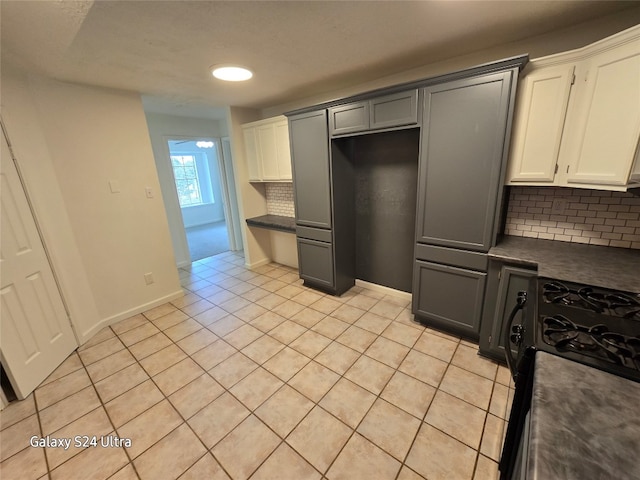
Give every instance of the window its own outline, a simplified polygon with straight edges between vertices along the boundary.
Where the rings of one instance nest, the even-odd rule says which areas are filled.
[[[196,159],[194,155],[171,155],[171,159],[179,201],[181,207],[199,205],[203,203],[196,164]]]

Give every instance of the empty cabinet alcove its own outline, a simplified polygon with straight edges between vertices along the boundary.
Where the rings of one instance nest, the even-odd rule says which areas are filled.
[[[412,289],[412,274],[414,259],[416,204],[420,132],[419,128],[408,129],[331,139],[331,156],[334,203],[335,232],[344,250],[344,261],[349,262],[356,279],[410,293]]]

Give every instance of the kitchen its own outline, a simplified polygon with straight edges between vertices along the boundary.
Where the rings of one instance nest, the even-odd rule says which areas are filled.
[[[243,161],[242,163],[243,154],[242,149],[234,148],[234,161],[236,161],[236,166],[238,167],[237,172],[238,173],[237,178],[238,186],[239,186],[238,190],[241,191],[240,198],[241,196],[240,202],[244,208],[244,213],[245,213],[244,217],[251,218],[262,214],[267,213],[266,208],[266,201],[265,196],[261,190],[266,190],[266,186],[261,185],[255,186],[255,184],[250,185],[248,181],[248,174],[245,172],[243,172],[243,169],[247,169]],[[281,274],[280,277],[291,278],[285,276],[289,275],[291,272],[283,268],[277,269],[275,268],[276,272],[271,272],[271,270],[263,268],[264,264],[262,267],[255,263],[263,261],[263,258],[266,258],[271,253],[267,247],[272,247],[273,244],[270,244],[271,241],[269,237],[269,241],[265,240],[263,235],[262,230],[257,233],[256,229],[251,227],[251,229],[247,228],[244,234],[246,235],[245,244],[245,257],[246,263],[252,267],[260,275],[267,275],[270,271],[272,275]],[[514,189],[513,196],[513,200],[514,204],[512,206],[510,201],[509,204],[512,209],[519,209],[523,208],[525,209],[532,208],[530,209],[541,208],[553,208],[554,199],[548,200],[547,198],[541,199],[535,197],[546,194],[542,193],[543,188],[535,188],[535,193],[528,187],[517,187],[520,189]],[[392,295],[388,297],[389,301],[383,302],[383,304],[378,307],[376,305],[380,302],[380,298],[375,298],[375,294],[380,295],[382,293],[374,293],[369,295],[359,295],[357,300],[351,298],[354,302],[358,303],[359,307],[356,305],[350,305],[354,308],[360,308],[361,311],[364,306],[364,310],[368,310],[376,308],[373,312],[368,312],[372,314],[367,317],[369,321],[369,327],[373,328],[371,321],[376,320],[380,321],[380,319],[372,315],[378,315],[379,318],[381,316],[377,314],[384,311],[388,313],[389,312],[393,311],[393,307],[388,304],[394,305],[390,299],[394,296]],[[232,137],[232,143],[234,142],[238,145],[242,145],[243,143],[241,139],[243,134],[243,129],[239,126],[258,119],[253,112],[248,111],[244,109],[231,108],[230,113],[230,119],[229,130]],[[525,211],[524,212],[515,210],[512,210],[511,215],[506,217],[512,219],[511,224],[515,226],[513,231],[520,231],[524,232],[526,231],[530,232],[534,232],[533,227],[542,227],[542,225],[536,225],[532,224],[538,219],[532,218],[527,218],[527,214],[533,216],[537,214],[533,211],[529,212]],[[623,203],[623,200],[631,199],[631,201],[635,201],[635,197],[630,196],[628,193],[623,196],[617,197],[618,193],[614,195],[613,193],[608,197],[604,196],[601,198],[620,198],[620,203],[615,203],[613,199],[609,204],[602,202],[602,205],[613,205],[613,207],[607,207],[608,212],[605,213],[610,213],[615,212],[617,217],[618,213],[623,214],[636,213],[631,210],[637,204],[631,203]],[[356,140],[351,140],[344,136],[339,139],[332,141],[332,150],[331,154],[337,156],[339,151],[357,151],[355,152],[366,150],[367,145],[360,143]],[[316,293],[316,291],[309,291],[305,290],[305,296],[299,298],[302,303],[297,303],[301,306],[304,303],[315,304],[316,302],[323,301],[320,305],[324,305],[326,306],[321,308],[328,309],[329,307],[325,305],[331,305],[332,297],[324,295],[323,291]],[[412,332],[407,332],[403,329],[396,326],[392,328],[385,334],[381,338],[395,341],[395,345],[399,345],[399,346],[403,345],[402,341],[397,340],[402,340],[408,342],[404,337],[404,336],[399,334],[399,332],[402,332],[410,337]],[[346,453],[350,452],[354,449],[356,450],[364,445],[371,445],[362,439],[366,437],[372,439],[375,435],[369,432],[368,437],[365,433],[365,437],[360,436],[356,435],[352,437],[352,441],[350,440],[348,444],[348,450],[345,446],[345,459],[346,457]],[[453,342],[454,348],[457,344],[457,349],[461,352],[466,352],[468,348],[473,348],[469,345],[475,345],[472,343],[460,343],[463,342],[469,342],[466,340],[462,341],[459,339],[460,337],[455,336],[445,340]],[[414,457],[413,460],[408,463],[409,467],[403,467],[403,472],[405,472],[400,475],[411,475],[411,464],[414,468],[419,470],[422,467],[418,467],[416,463],[417,460]],[[276,112],[272,112],[264,111],[262,117],[264,118],[268,118],[273,116],[273,114],[279,114],[285,112],[290,112],[296,109],[296,107],[291,108],[287,108]],[[539,207],[535,205],[530,205],[526,203],[518,205],[514,202],[546,202],[550,200],[552,207],[541,206]],[[38,89],[39,87],[43,93],[50,92],[55,93],[57,87],[49,85],[37,85]],[[37,107],[42,111],[47,111],[46,101],[43,96],[42,98],[37,98]],[[456,436],[455,435],[451,436],[446,436],[440,439],[442,445],[449,445],[453,449],[454,449],[453,445],[450,441]],[[336,463],[333,471],[329,470],[329,477],[334,475],[338,476],[340,470],[338,467],[342,466],[344,469],[344,464],[340,462]],[[336,328],[339,324],[334,321],[332,326],[327,325],[323,327],[326,334],[330,335],[334,335],[334,333],[330,333],[332,328]],[[279,310],[281,314],[282,313],[286,313],[292,318],[298,313],[291,313],[290,311],[286,312],[287,308],[294,306],[291,304],[287,304],[287,307],[283,307]],[[345,308],[342,317],[342,321],[349,320],[347,312],[353,313],[355,311],[350,309]],[[557,222],[562,222],[566,220],[561,220],[552,220],[556,222],[556,226],[543,226],[548,229],[551,228],[561,228],[569,230],[571,227],[558,227]],[[343,167],[346,169],[355,162],[352,160],[347,158],[343,163]],[[444,429],[446,432],[446,428],[440,424],[440,430],[436,427],[437,432],[430,430],[425,427],[426,431],[430,432],[432,434],[436,434]],[[477,459],[478,465],[480,465],[481,461],[484,462],[490,459],[491,457],[484,456],[480,455],[480,458]],[[424,332],[424,334],[429,333],[430,336],[424,336],[426,343],[428,338],[430,342],[435,340],[431,337],[436,334],[429,332]],[[626,211],[620,210],[616,211],[615,205],[621,206],[625,205],[629,207]],[[54,154],[57,153],[55,149],[57,145],[51,143],[51,137],[48,137],[49,144],[52,149]],[[73,94],[83,93],[84,92],[70,91],[66,99],[71,100]],[[586,204],[594,203],[592,198],[597,198],[590,195],[586,195],[585,193],[584,197],[591,197],[590,200],[584,201],[585,205]],[[463,70],[463,68],[452,68],[449,70],[439,73],[445,75],[447,71],[451,71],[451,72]],[[199,269],[200,271],[205,272],[211,274],[212,272],[206,268],[205,269],[206,265],[202,265]],[[501,56],[495,56],[487,60],[491,60],[495,61],[496,59],[503,58],[507,57],[509,55],[503,55]],[[297,295],[302,295],[300,294],[304,292],[299,292],[293,288],[295,286],[291,284],[291,288],[289,290],[292,294],[297,291]],[[329,397],[325,397],[328,401],[322,400],[327,408],[331,409],[329,399]],[[104,299],[98,298],[100,305],[99,306],[100,309],[104,309]],[[71,219],[73,222],[73,219],[78,218],[75,213],[76,212],[72,211],[68,214],[72,217]],[[321,100],[317,102],[307,102],[306,106],[313,104],[319,105],[323,103]],[[523,225],[526,227],[531,227],[531,230],[523,229],[518,229],[516,225]],[[569,202],[565,207],[565,215],[567,210],[571,210],[573,208]],[[435,88],[437,86],[436,82],[431,84],[424,87],[424,88]],[[478,324],[477,317],[474,321],[474,325],[475,327],[484,325],[484,322]],[[364,88],[359,91],[364,92],[372,90],[375,90],[376,86],[372,88]],[[347,373],[345,378],[353,380],[355,376]],[[473,63],[467,63],[465,64],[467,68],[471,65],[475,65],[483,62],[475,62]],[[192,309],[192,314],[195,316],[199,315],[196,308]],[[487,279],[487,288],[489,288],[491,284],[491,279],[489,276]],[[432,78],[437,75],[430,74],[428,75],[424,75],[423,78]],[[295,153],[296,147],[294,142],[292,142],[294,158],[295,163]],[[295,239],[295,236],[288,234],[282,234],[285,235],[289,235],[288,240],[284,241],[291,241],[292,238]],[[95,286],[96,279],[92,278],[89,284]],[[431,417],[430,416],[431,423],[428,425],[432,425],[438,422]],[[485,365],[479,356],[476,363],[480,364]],[[341,95],[340,98],[346,98],[354,96],[348,94],[346,95]],[[418,355],[418,352],[414,355],[410,353],[410,356],[418,358],[423,358]],[[90,269],[89,273],[92,274],[91,268],[96,268],[90,264],[86,266]],[[503,367],[501,369],[495,370],[493,374],[495,379],[495,373],[496,371],[500,372],[504,372]],[[475,468],[476,457],[474,456],[473,464],[471,471]],[[622,241],[622,235],[629,235],[629,233],[620,233],[620,241]],[[443,261],[442,265],[447,266],[447,263],[449,263],[449,259],[445,261]],[[399,310],[402,313],[407,311],[407,309],[403,307]],[[456,365],[461,362],[460,357],[455,360]],[[229,284],[227,286],[232,289],[238,286]],[[361,288],[365,288],[366,292],[372,291],[370,292],[375,292],[375,290],[370,290],[364,287],[358,287]],[[326,108],[330,108],[339,107],[339,105],[331,105]],[[63,108],[63,102],[58,105],[54,105],[60,108]],[[227,272],[233,270],[230,266],[225,264],[228,268]],[[270,288],[275,288],[277,285],[277,283],[273,283]],[[382,333],[388,329],[390,325],[385,325],[385,330],[382,331]],[[176,436],[183,431],[181,430],[176,430]],[[304,449],[298,445],[300,447],[297,449],[293,448],[300,453],[300,450]],[[624,28],[620,28],[609,33],[615,33],[615,31],[619,31]],[[582,203],[583,201],[580,195],[580,201],[572,203]],[[232,261],[237,261],[237,258],[229,257]],[[628,248],[629,252],[635,253],[632,248]],[[557,195],[561,198],[566,198],[566,195]],[[547,231],[547,233],[561,235],[560,233],[555,233]],[[400,453],[395,454],[401,456],[408,452]],[[83,255],[87,255],[87,251],[83,249]],[[430,438],[420,435],[419,438],[421,439],[426,438]],[[85,263],[88,261],[86,257],[82,259]],[[98,296],[96,291],[92,292],[94,296]],[[476,312],[476,317],[482,313],[483,312]],[[362,171],[363,175],[366,177],[367,172]],[[513,215],[521,212],[522,216]],[[491,269],[489,267],[488,275],[492,274],[491,273]],[[428,301],[425,309],[430,307]],[[554,191],[552,195],[556,192],[553,187],[549,187]],[[471,336],[466,333],[465,337],[469,338]],[[311,459],[305,455],[305,459],[306,457],[308,462]],[[11,127],[9,123],[8,128],[11,133]],[[296,166],[294,163],[294,170],[298,171]],[[436,411],[435,408],[432,415],[436,415]],[[287,452],[291,453],[291,451],[287,450],[282,447],[282,449],[287,451]],[[599,38],[603,38],[609,35],[603,35]],[[407,129],[409,135],[411,135],[410,129]],[[167,295],[169,295],[173,292],[169,291],[168,290]],[[425,475],[427,470],[423,470],[423,475]],[[19,142],[16,140],[15,142],[17,147]],[[625,222],[629,220],[634,221],[631,219],[626,218]],[[295,288],[302,288],[296,284]],[[570,222],[576,225],[577,221]],[[221,297],[219,302],[224,303]],[[266,231],[267,235],[268,235],[272,232]],[[476,282],[474,288],[478,289]],[[632,260],[638,257],[631,257],[631,261]],[[212,294],[215,295],[221,292],[216,292]],[[491,461],[495,463],[496,459],[495,458]],[[576,215],[568,213],[568,215],[576,216]],[[585,229],[580,229],[583,231],[587,231],[586,227]],[[209,278],[215,278],[212,274]],[[315,295],[321,296],[321,298],[315,297]],[[598,38],[594,38],[593,41],[600,39]],[[309,239],[316,242],[319,240]],[[299,107],[304,107],[305,105],[299,105]],[[527,221],[530,221],[529,225],[526,224]],[[610,225],[613,227],[621,225]],[[338,248],[338,244],[336,241],[336,248]],[[472,366],[468,368],[479,368]],[[369,388],[374,388],[375,387],[370,385]],[[480,475],[478,469],[476,474]],[[562,189],[558,188],[557,191],[561,191]],[[222,450],[221,453],[222,457],[224,457]],[[510,66],[514,69],[514,64]],[[348,220],[343,223],[348,224]],[[470,258],[475,258],[472,254]],[[412,262],[416,259],[412,258],[411,260]],[[193,272],[197,276],[198,272]],[[240,275],[245,275],[242,273],[237,273]],[[389,295],[388,293],[384,293],[383,295]],[[147,455],[143,453],[141,457]],[[467,472],[462,475],[467,476]],[[405,82],[395,82],[398,83],[407,83]],[[348,257],[349,253],[344,254]],[[267,282],[265,282],[265,285],[270,284]],[[544,232],[535,232],[537,233],[546,233]],[[76,241],[82,241],[81,237],[80,239]],[[435,270],[442,272],[442,269],[438,270]],[[102,340],[106,342],[111,340]],[[405,369],[403,371],[409,367],[402,367]],[[345,379],[343,383],[348,382]],[[265,468],[268,463],[269,462],[265,463]],[[355,99],[358,100],[364,100],[366,99]],[[338,193],[338,191],[336,188],[335,192]],[[366,335],[362,334],[361,338]],[[343,345],[342,343],[338,342],[338,344]],[[110,100],[114,99],[110,96]],[[111,175],[110,171],[107,175]],[[496,193],[495,197],[497,198],[498,196]],[[155,211],[152,215],[156,215]],[[306,228],[314,228],[308,226]],[[82,247],[86,249],[86,245]],[[345,298],[344,296],[337,298]],[[412,328],[416,328],[414,324]],[[122,332],[123,336],[126,332]],[[387,343],[382,341],[379,343]],[[378,442],[382,442],[382,440],[378,440]],[[540,214],[545,215],[545,212]],[[525,222],[521,223],[522,219]],[[494,229],[494,233],[498,234],[497,233]],[[306,239],[306,236],[301,238]],[[315,301],[311,302],[312,298]],[[434,328],[433,332],[437,331]],[[365,386],[365,391],[368,388]],[[141,463],[145,463],[141,460],[140,461]],[[547,220],[540,220],[541,222]],[[354,322],[356,320],[350,319]],[[322,340],[317,338],[316,338],[316,340]],[[256,417],[249,417],[253,419]],[[136,452],[136,457],[138,453],[140,452]],[[136,463],[134,459],[134,466]],[[393,456],[393,452],[388,452],[391,453]],[[254,200],[252,201],[246,201],[248,200]],[[597,203],[601,203],[599,200]],[[616,240],[615,238],[610,240]],[[503,257],[505,254],[503,251]],[[458,266],[453,268],[459,268]],[[397,298],[403,298],[401,296]],[[258,303],[261,300],[257,300]],[[127,319],[124,316],[123,319]],[[223,333],[220,330],[219,333]],[[454,368],[452,371],[456,371]],[[353,425],[355,426],[350,428],[353,428],[357,425]],[[278,452],[281,450],[278,448]],[[214,451],[214,457],[216,452]],[[124,103],[122,106],[125,107]],[[498,383],[502,386],[503,384]],[[447,397],[441,397],[444,398],[449,398]],[[45,132],[48,134],[50,132]],[[626,265],[631,265],[630,263]],[[374,296],[369,296],[373,294]],[[309,319],[305,321],[310,321]],[[303,386],[299,388],[304,388]],[[208,447],[210,445],[205,445]],[[377,452],[379,450],[374,450]],[[423,468],[428,468],[427,466]],[[423,88],[422,86],[419,88]],[[579,235],[575,235],[576,237]],[[285,247],[285,251],[287,250]],[[257,254],[253,253],[257,252]],[[448,269],[444,269],[445,271]],[[459,328],[463,328],[462,326]],[[459,334],[463,334],[462,332]],[[347,421],[347,425],[349,424]],[[376,443],[374,440],[374,444]],[[470,443],[474,443],[474,441]],[[81,460],[77,460],[78,462]],[[149,315],[153,316],[152,314]],[[423,126],[424,129],[424,123]],[[259,203],[262,202],[262,204]],[[606,232],[604,233],[610,233]],[[277,242],[272,243],[278,243]],[[309,242],[306,243],[309,244]],[[237,291],[240,292],[240,290]],[[259,305],[259,303],[256,304]],[[447,314],[447,312],[444,313]],[[479,338],[482,339],[482,337]],[[409,357],[406,358],[409,359]],[[374,413],[374,411],[371,412]],[[415,473],[412,474],[415,475]],[[611,233],[615,232],[610,232]]]

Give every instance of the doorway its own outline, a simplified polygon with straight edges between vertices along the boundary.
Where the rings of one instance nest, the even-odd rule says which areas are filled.
[[[229,227],[228,201],[229,196],[220,141],[214,138],[169,138],[167,142],[169,153],[169,158],[191,260],[193,262],[231,250],[233,232]]]

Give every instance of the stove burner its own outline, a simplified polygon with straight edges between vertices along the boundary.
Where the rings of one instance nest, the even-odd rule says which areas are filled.
[[[610,291],[606,289],[600,289],[596,287],[584,286],[579,285],[571,287],[557,281],[545,281],[542,285],[542,299],[545,303],[563,305],[590,310],[600,314],[605,314],[616,317],[640,319],[640,300],[622,292]]]
[[[544,328],[544,336],[549,339],[549,344],[558,348],[570,348],[576,350],[596,350],[600,348],[599,343],[593,338],[608,331],[606,325],[598,325],[588,328],[575,324],[565,317],[561,315],[556,315],[551,317],[545,317],[543,321]]]
[[[636,370],[640,370],[640,337],[631,337],[618,333],[610,332],[606,325],[600,324],[588,327],[574,323],[566,317],[560,314],[542,318],[543,330],[543,340],[549,345],[562,352],[574,352],[596,357],[620,365],[630,366]]]
[[[600,310],[609,309],[624,309],[635,308],[635,311],[640,310],[640,302],[639,302],[628,296],[621,293],[610,293],[596,292],[590,287],[584,287],[577,292],[580,298],[592,305],[597,306]]]
[[[569,288],[559,282],[550,282],[543,285],[543,295],[547,303],[560,303],[564,301],[569,296],[570,292]]]

